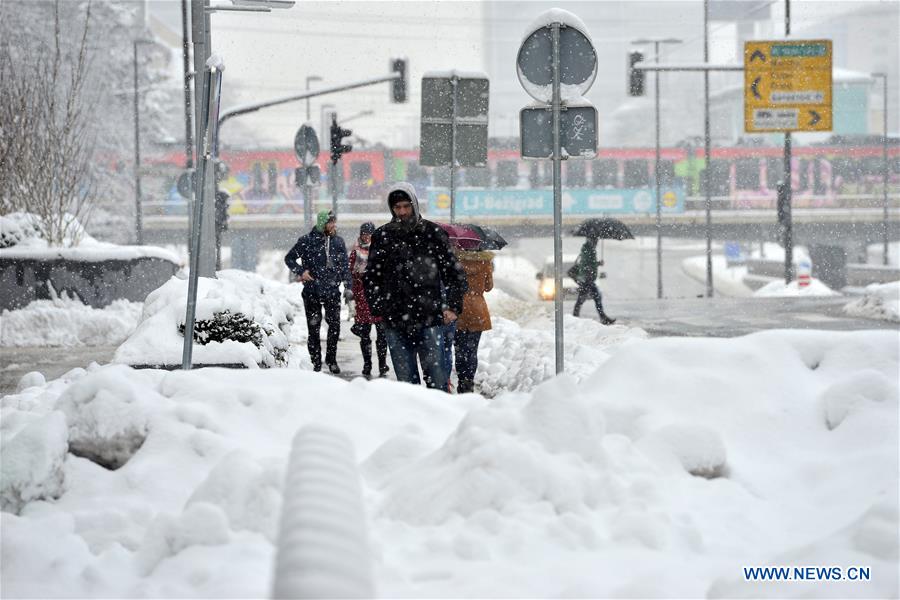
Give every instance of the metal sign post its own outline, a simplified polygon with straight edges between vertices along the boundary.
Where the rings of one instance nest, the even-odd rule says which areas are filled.
[[[455,205],[456,171],[458,167],[484,167],[487,163],[487,150],[489,82],[486,76],[478,73],[467,73],[454,70],[447,72],[429,72],[424,75],[422,81],[422,113],[420,135],[420,164],[424,166],[446,166],[450,168],[450,221],[455,222],[456,214]]]
[[[215,177],[214,156],[218,133],[218,114],[224,65],[215,57],[210,57],[203,79],[204,101],[201,106],[201,120],[203,136],[197,140],[202,144],[202,151],[199,155],[197,185],[199,192],[194,203],[191,237],[190,268],[185,320],[182,369],[191,370],[193,340],[198,282],[201,262],[200,251],[203,227],[205,202],[209,198],[214,198]]]
[[[564,371],[564,357],[562,271],[562,218],[561,161],[570,158],[594,158],[597,145],[597,122],[596,109],[582,98],[591,86],[597,74],[597,54],[583,24],[574,14],[558,9],[550,9],[535,20],[547,24],[533,31],[520,46],[517,57],[517,73],[524,90],[540,104],[525,108],[520,112],[521,154],[523,158],[553,159],[554,275],[555,352],[556,374]]]

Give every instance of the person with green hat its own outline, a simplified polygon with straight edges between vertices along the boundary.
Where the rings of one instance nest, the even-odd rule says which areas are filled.
[[[308,330],[308,350],[314,370],[320,372],[322,365],[320,333],[323,312],[328,329],[326,345],[325,364],[333,375],[341,372],[336,356],[340,330],[340,285],[344,283],[344,295],[352,297],[346,246],[343,239],[337,235],[335,214],[329,210],[322,210],[317,215],[316,224],[308,234],[301,236],[285,257],[285,263],[304,285],[302,295]]]

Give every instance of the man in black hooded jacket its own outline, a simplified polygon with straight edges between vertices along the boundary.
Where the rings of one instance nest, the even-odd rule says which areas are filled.
[[[417,359],[420,363],[426,384],[430,388],[446,390],[449,373],[444,372],[443,361],[442,326],[453,322],[461,312],[467,284],[465,273],[451,249],[447,233],[433,222],[422,219],[415,190],[410,184],[402,182],[395,185],[388,194],[388,204],[392,217],[390,222],[377,229],[372,238],[367,269],[363,279],[366,295],[373,315],[382,317],[385,323],[385,332],[397,380],[416,384],[420,382]]]

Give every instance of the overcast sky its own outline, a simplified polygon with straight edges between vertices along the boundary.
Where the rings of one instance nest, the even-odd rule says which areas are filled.
[[[397,147],[415,147],[419,142],[420,80],[424,71],[451,68],[487,71],[492,77],[491,135],[515,133],[518,109],[531,100],[524,92],[518,93],[514,65],[514,55],[530,19],[552,5],[562,7],[582,17],[592,29],[602,71],[588,97],[601,110],[601,120],[627,99],[624,93],[624,61],[632,39],[650,36],[675,36],[685,41],[669,52],[670,61],[699,62],[702,58],[702,2],[678,0],[651,2],[637,1],[545,2],[403,1],[299,1],[293,8],[265,13],[217,13],[212,16],[213,49],[226,61],[222,109],[303,91],[308,75],[324,78],[312,87],[346,83],[388,73],[389,58],[402,55],[410,59],[410,102],[404,105],[390,104],[387,83],[312,100],[312,122],[319,128],[322,104],[332,104],[343,118],[371,109],[375,114],[354,120],[347,126],[364,139]],[[290,147],[296,129],[307,119],[304,101],[238,118],[263,146]],[[871,3],[791,0],[793,28],[798,31],[812,22]],[[735,61],[735,27],[729,24],[713,23],[710,29],[712,61]],[[180,2],[176,0],[151,0],[151,12],[165,20],[180,34]],[[783,0],[769,2],[770,21],[761,28],[777,38],[783,31]],[[238,130],[223,130],[223,143],[244,143]],[[498,62],[497,55],[510,57]]]

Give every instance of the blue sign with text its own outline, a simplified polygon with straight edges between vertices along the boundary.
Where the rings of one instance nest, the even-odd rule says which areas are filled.
[[[553,189],[527,190],[511,189],[461,188],[456,190],[456,216],[544,216],[553,214]],[[656,213],[655,189],[635,188],[631,189],[571,189],[562,191],[562,212],[571,215]],[[427,213],[432,216],[444,216],[450,214],[450,201],[449,190],[444,188],[429,188],[427,194]],[[681,186],[661,188],[662,213],[684,213],[684,191]]]

